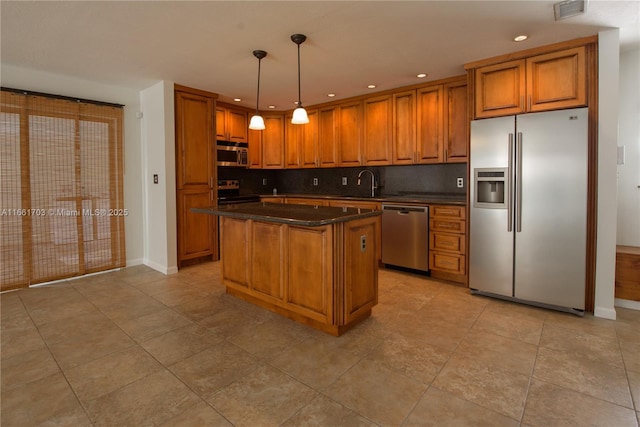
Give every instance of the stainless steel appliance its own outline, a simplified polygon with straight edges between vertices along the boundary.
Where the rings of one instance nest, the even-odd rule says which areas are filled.
[[[583,108],[471,121],[471,171],[473,178],[470,187],[470,241],[469,286],[473,292],[567,311],[582,315],[585,307],[588,131],[588,110]]]
[[[260,201],[260,196],[255,194],[240,194],[240,184],[238,180],[222,179],[217,182],[218,184],[217,188],[218,196],[217,201],[219,205],[256,202]]]
[[[428,207],[416,206],[407,206],[392,204],[382,204],[382,210],[381,231],[382,263],[397,266],[428,272]]]
[[[235,142],[218,140],[216,143],[217,166],[248,167],[248,143],[244,142]]]

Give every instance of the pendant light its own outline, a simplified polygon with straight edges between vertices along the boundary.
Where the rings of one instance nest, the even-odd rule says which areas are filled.
[[[267,52],[262,50],[254,50],[253,54],[258,60],[258,80],[257,87],[256,108],[255,115],[252,116],[250,120],[249,129],[256,130],[265,130],[265,125],[263,117],[259,113],[259,105],[260,83],[260,68],[262,59],[267,56]]]
[[[293,34],[290,39],[297,45],[298,49],[298,97],[297,108],[294,110],[291,122],[293,124],[305,124],[309,123],[309,119],[306,110],[303,108],[301,100],[300,67],[300,45],[306,40],[306,36],[302,34]]]

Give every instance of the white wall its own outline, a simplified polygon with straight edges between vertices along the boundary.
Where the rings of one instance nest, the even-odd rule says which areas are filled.
[[[2,64],[0,78],[2,86],[7,87],[121,104],[125,104],[124,111],[124,203],[129,213],[125,220],[125,234],[127,265],[141,264],[143,259],[143,219],[142,202],[143,198],[141,169],[142,161],[140,123],[136,116],[140,109],[139,92],[128,88],[106,85],[62,75]]]
[[[177,273],[176,201],[175,172],[174,85],[170,82],[162,81],[140,92],[140,98],[143,115],[142,120],[143,182],[144,192],[144,220],[145,264],[166,274]],[[153,174],[158,174],[158,184],[153,183]]]
[[[640,109],[640,49],[630,50],[620,54],[620,98],[618,146],[623,146],[625,151],[625,163],[617,167],[618,179],[617,245],[623,245],[640,247]]]
[[[615,319],[616,315],[614,304],[616,233],[617,211],[616,177],[617,173],[616,166],[618,133],[619,83],[619,29],[599,32],[599,56],[598,125],[598,181],[596,271],[595,298],[594,316]]]

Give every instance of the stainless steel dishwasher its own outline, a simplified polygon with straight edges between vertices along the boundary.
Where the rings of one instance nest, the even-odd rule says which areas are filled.
[[[428,272],[428,207],[418,206],[408,206],[393,204],[382,204],[382,218],[381,235],[382,263],[397,266]]]

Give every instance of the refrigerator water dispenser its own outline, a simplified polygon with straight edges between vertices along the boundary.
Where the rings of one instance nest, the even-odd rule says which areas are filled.
[[[507,201],[505,196],[508,190],[508,168],[477,168],[473,170],[475,183],[474,187],[476,192],[474,199],[474,207],[505,209],[507,208]]]

